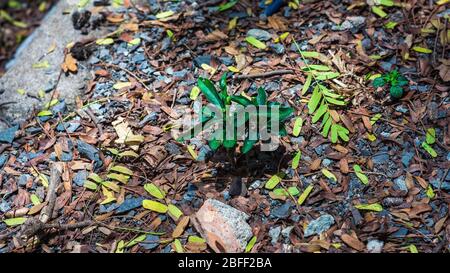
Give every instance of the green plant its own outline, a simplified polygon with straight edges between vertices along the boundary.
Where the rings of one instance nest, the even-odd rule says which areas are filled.
[[[305,65],[302,69],[307,75],[307,78],[302,90],[302,96],[307,93],[311,86],[314,86],[312,94],[307,106],[308,106],[309,114],[312,115],[312,123],[315,123],[322,119],[321,126],[322,124],[321,135],[326,138],[330,135],[332,143],[337,143],[339,138],[347,142],[349,139],[349,130],[337,122],[341,119],[338,113],[332,108],[344,106],[347,104],[344,97],[330,89],[323,82],[340,76],[340,73],[332,71],[331,67],[324,65],[310,64],[309,65],[305,58],[314,58],[320,60],[327,58],[325,56],[317,52],[309,52],[301,51],[299,46],[295,40],[294,42]]]
[[[408,80],[395,69],[387,73],[386,73],[379,77],[375,78],[373,82],[373,86],[377,88],[389,85],[389,92],[392,98],[397,99],[401,98],[402,97],[404,92],[402,87],[408,84]]]
[[[210,103],[219,109],[222,113],[221,117],[216,116],[210,105],[203,106],[201,118],[199,126],[205,126],[206,122],[213,121],[210,125],[221,122],[223,127],[219,129],[219,137],[214,137],[208,140],[210,148],[215,151],[222,146],[228,149],[234,149],[238,144],[239,139],[237,134],[238,128],[243,128],[240,126],[245,126],[245,138],[241,147],[241,152],[244,154],[250,151],[255,144],[261,139],[260,130],[267,129],[267,133],[272,133],[271,121],[275,111],[278,111],[278,124],[279,129],[278,136],[286,136],[287,132],[284,123],[293,113],[293,108],[282,106],[277,102],[267,101],[267,96],[265,90],[260,87],[257,91],[257,96],[249,98],[241,95],[229,95],[227,84],[227,73],[224,73],[219,82],[220,93],[218,92],[213,83],[208,79],[199,77],[198,82],[198,86],[202,93]],[[250,121],[251,114],[247,112],[238,113],[248,106],[252,106],[256,111],[256,115],[257,121],[262,116],[267,119],[267,128],[259,128],[256,134],[256,139],[250,138],[249,130],[251,126]],[[234,132],[232,140],[227,138],[226,125],[230,123],[230,119],[234,119],[233,128]],[[178,140],[190,139],[195,135],[194,128],[192,128],[187,138],[183,137]],[[232,103],[242,106],[231,109]],[[245,117],[239,121],[238,117]]]

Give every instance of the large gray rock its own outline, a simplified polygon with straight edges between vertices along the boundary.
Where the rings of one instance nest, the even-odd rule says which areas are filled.
[[[0,80],[0,114],[2,118],[13,124],[19,123],[25,120],[35,108],[39,109],[50,100],[51,92],[48,92],[44,98],[40,99],[38,95],[40,90],[51,90],[54,85],[59,93],[61,98],[65,98],[69,104],[73,103],[75,98],[85,86],[90,76],[89,69],[79,65],[77,74],[71,74],[67,76],[63,74],[58,83],[58,79],[61,69],[61,65],[64,59],[64,49],[69,43],[78,41],[84,38],[91,37],[100,37],[104,34],[103,31],[98,31],[90,32],[88,36],[83,36],[80,31],[73,28],[71,18],[71,11],[77,8],[78,1],[61,0],[56,3],[43,20],[41,26],[36,29],[24,42],[17,51],[15,57],[8,65],[8,70]],[[49,63],[49,68],[43,68],[39,69],[31,67],[34,64],[46,61]],[[22,95],[17,92],[18,89],[23,89],[30,95]],[[53,52],[46,54],[52,46],[56,46]],[[0,129],[8,126],[0,122]]]
[[[246,221],[249,217],[249,215],[217,200],[213,199],[207,199],[199,210],[191,219],[196,229],[207,242],[210,247],[216,252],[221,253],[225,252],[230,253],[243,252],[249,240],[252,236],[252,232],[251,228]]]

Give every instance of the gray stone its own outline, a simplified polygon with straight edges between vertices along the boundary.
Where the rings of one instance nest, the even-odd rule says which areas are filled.
[[[282,227],[278,226],[274,228],[273,227],[271,228],[270,229],[268,233],[271,238],[271,242],[273,246],[274,245],[278,242],[281,232],[281,228]]]
[[[347,17],[346,19],[341,25],[339,29],[342,30],[348,30],[357,31],[360,27],[364,25],[365,23],[366,18],[361,16],[349,16],[351,17]]]
[[[405,177],[403,176],[401,176],[397,178],[393,181],[394,183],[394,187],[399,190],[404,191],[408,191],[408,189],[406,184]]]
[[[410,164],[412,159],[413,159],[415,153],[413,151],[409,151],[405,150],[402,152],[401,159],[402,163],[406,169]]]
[[[289,226],[285,228],[281,231],[282,236],[286,238],[289,238],[291,232],[294,227],[295,226]]]
[[[148,250],[152,250],[156,248],[159,244],[159,237],[155,235],[150,235],[152,234],[148,235],[147,234],[145,241],[139,244],[145,249]]]
[[[274,208],[271,212],[272,216],[276,218],[284,219],[288,217],[289,217],[291,210],[291,204],[289,200],[282,205]]]
[[[48,89],[49,83],[58,83],[56,87],[60,94],[69,104],[73,105],[75,97],[80,93],[80,89],[84,87],[86,82],[85,78],[90,78],[89,68],[79,64],[77,74],[62,75],[59,81],[57,80],[61,70],[60,66],[64,59],[64,50],[69,42],[75,42],[84,38],[80,31],[73,29],[71,15],[63,11],[77,9],[77,5],[78,1],[58,1],[49,12],[40,25],[22,44],[16,52],[13,60],[8,63],[8,69],[0,80],[0,90],[4,89],[4,93],[0,96],[0,104],[6,102],[15,102],[0,108],[0,115],[13,124],[17,124],[25,120],[32,112],[35,108],[40,109],[42,105],[50,100],[51,92],[47,93],[45,98],[41,100],[37,100],[39,90],[43,90]],[[105,34],[106,28],[101,28],[104,30],[91,31],[90,36],[95,39]],[[42,61],[49,62],[49,68],[36,69],[31,66]],[[20,95],[16,90],[23,89],[33,96],[26,96]],[[53,44],[57,47],[51,54],[46,54]],[[0,128],[6,126],[1,123]],[[40,58],[45,55],[41,60]]]
[[[78,172],[77,172],[75,176],[73,178],[73,183],[80,187],[81,187],[85,184],[84,183],[88,176],[88,172],[83,170]]]
[[[376,240],[370,240],[367,244],[367,249],[369,253],[381,253],[383,248],[384,244],[382,241]]]
[[[19,127],[18,125],[11,127],[7,129],[0,131],[0,142],[11,143],[12,143],[15,137],[15,134]],[[0,98],[3,97],[2,95]]]
[[[100,168],[103,164],[100,158],[98,149],[97,148],[87,143],[80,140],[77,140],[77,147],[79,152],[81,156],[83,156],[95,162],[94,163],[95,168]]]
[[[251,29],[247,32],[247,36],[252,36],[259,40],[263,41],[267,41],[271,39],[272,37],[272,35],[268,32],[264,30],[260,29]]]
[[[306,229],[305,228],[304,236],[307,237],[314,235],[319,235],[324,232],[328,230],[334,223],[334,219],[331,215],[327,214],[323,214],[315,220],[311,221],[308,225]]]
[[[0,155],[0,168],[4,167],[3,166],[7,161],[9,157],[7,154],[4,154]]]

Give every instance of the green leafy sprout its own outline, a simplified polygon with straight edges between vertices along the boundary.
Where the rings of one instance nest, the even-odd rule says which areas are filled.
[[[373,82],[373,86],[377,88],[379,87],[383,87],[387,85],[389,86],[389,92],[392,98],[396,99],[400,99],[403,95],[404,93],[403,86],[407,85],[408,84],[408,80],[395,69],[387,73],[386,73],[379,77],[375,78]]]
[[[215,152],[222,146],[227,149],[234,149],[238,144],[239,139],[237,134],[238,128],[245,128],[245,137],[243,137],[243,144],[241,147],[241,153],[245,154],[249,152],[260,140],[264,140],[260,133],[262,128],[258,127],[255,138],[255,136],[250,137],[251,119],[250,114],[246,112],[238,113],[247,107],[250,106],[257,110],[256,113],[258,122],[262,118],[266,118],[267,122],[266,129],[268,133],[272,133],[271,122],[273,117],[278,119],[278,133],[276,132],[278,136],[286,136],[287,132],[284,123],[289,119],[293,112],[293,108],[284,106],[277,102],[267,101],[267,95],[263,87],[257,88],[257,96],[248,98],[242,95],[232,95],[228,94],[227,79],[226,71],[222,76],[219,82],[219,90],[218,92],[213,82],[208,79],[200,77],[198,80],[198,86],[205,98],[215,107],[219,108],[223,114],[221,117],[216,117],[214,112],[210,105],[203,106],[201,118],[199,126],[203,126],[210,121],[220,123],[224,126],[220,132],[222,134],[221,138],[213,136],[208,140],[210,148]],[[196,133],[195,128],[192,128],[187,136],[183,136],[177,140],[181,141],[194,137]],[[230,123],[230,119],[234,119],[233,128],[235,133],[226,132],[227,128],[225,125]],[[236,107],[232,110],[231,106],[233,103],[242,107]],[[245,117],[239,121],[239,116]],[[227,136],[233,135],[231,139]],[[274,114],[278,110],[278,115]]]

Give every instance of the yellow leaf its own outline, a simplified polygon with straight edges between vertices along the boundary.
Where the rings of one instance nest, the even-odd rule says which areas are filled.
[[[14,226],[21,225],[28,219],[24,217],[18,217],[16,218],[5,219],[3,220],[5,224],[9,226]]]
[[[115,165],[117,166],[113,166],[110,170],[110,171],[114,171],[127,175],[132,176],[134,172],[129,169],[123,166]]]
[[[250,44],[259,49],[265,49],[267,46],[265,44],[254,37],[252,36],[247,36],[245,40]]]
[[[175,12],[170,10],[168,11],[167,11],[156,14],[156,18],[159,19],[161,19],[169,17],[175,14]]]
[[[151,200],[143,200],[142,205],[144,208],[160,213],[165,213],[168,211],[168,207],[165,205],[159,202]]]
[[[408,248],[409,248],[410,253],[419,253],[417,248],[414,244],[410,244]]]
[[[182,215],[183,217],[183,212],[178,208],[174,205],[170,204],[168,206],[168,212],[169,216],[171,216],[176,222]]]
[[[372,204],[365,204],[355,205],[354,207],[361,210],[366,210],[380,212],[384,209],[383,208],[380,204],[376,203]]]
[[[276,187],[282,180],[285,175],[285,173],[280,172],[274,175],[266,182],[265,187],[265,188],[270,190]]]
[[[413,46],[415,47],[412,47],[412,51],[413,50],[420,53],[429,54],[433,52],[433,51],[427,48],[417,46]]]
[[[96,44],[101,45],[109,45],[114,43],[114,40],[111,38],[100,38],[102,39],[97,39],[96,42]]]
[[[197,160],[197,156],[198,158],[197,154],[191,145],[188,145],[187,148],[188,151],[194,160]]]
[[[336,183],[337,179],[336,176],[328,170],[324,168],[321,170],[322,174],[323,174],[328,178],[334,180]]]
[[[239,69],[233,66],[229,66],[227,67],[229,71],[236,73],[239,73],[241,71]]]
[[[208,72],[209,74],[214,75],[216,73],[216,69],[205,63],[203,63],[202,65],[201,63],[201,68]]]
[[[26,91],[25,89],[17,89],[17,93],[21,95],[25,95]]]
[[[228,26],[228,30],[231,30],[235,28],[237,24],[238,17],[234,17],[234,18],[230,20]]]
[[[200,90],[198,86],[194,86],[191,91],[190,94],[190,99],[192,100],[196,100],[200,92]]]
[[[302,205],[313,189],[313,185],[311,184],[309,184],[302,194],[299,196],[298,201],[297,201],[299,205]]]

